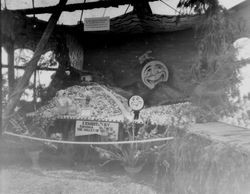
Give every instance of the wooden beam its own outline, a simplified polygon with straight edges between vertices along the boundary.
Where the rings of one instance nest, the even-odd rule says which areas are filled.
[[[8,46],[7,44],[6,48],[8,56],[8,81],[9,91],[9,95],[11,94],[14,88],[14,79],[15,81],[14,74],[14,42],[13,40],[9,40],[8,42]]]
[[[33,105],[35,112],[36,110],[36,105],[37,101],[36,90],[37,92],[36,87],[36,82],[37,78],[35,77],[37,77],[37,73],[35,69],[34,74],[34,78],[33,93]]]
[[[132,6],[133,4],[134,10],[133,10],[137,15],[139,19],[140,17],[140,19],[145,17],[146,16],[152,15],[152,11],[150,7],[149,2],[146,0],[141,0],[139,1],[133,1]]]
[[[57,5],[57,9],[55,9],[55,11],[51,16],[48,22],[48,24],[36,48],[33,56],[31,60],[26,64],[26,68],[24,74],[21,79],[16,85],[14,91],[11,96],[7,104],[7,106],[3,116],[3,127],[5,128],[10,116],[18,103],[22,94],[27,86],[28,86],[30,78],[35,70],[36,70],[37,64],[41,56],[42,55],[46,45],[53,31],[62,12],[63,7],[67,4],[67,0],[60,0],[59,4]]]
[[[36,70],[52,71],[57,71],[58,69],[59,68],[45,67],[37,67]],[[14,66],[14,69],[20,69],[25,70],[26,68],[26,66]],[[9,68],[9,66],[8,65],[4,65],[3,63],[2,68]]]
[[[122,5],[131,4],[135,1],[133,0],[111,0],[107,1],[101,1],[91,2],[81,3],[69,4],[63,7],[62,7],[60,11],[64,11],[71,12],[78,10],[86,10],[98,8],[119,7],[117,6]],[[26,9],[12,10],[9,11],[17,11],[27,15],[32,14],[37,14],[52,13],[59,8],[56,6],[49,6],[47,7],[39,7]],[[150,2],[156,1],[158,0],[147,0],[145,1]]]
[[[3,126],[2,123],[2,108],[3,110],[2,103],[2,84],[3,86],[2,81],[2,29],[1,31],[2,27],[2,11],[0,11],[0,139],[2,136],[2,131],[3,133],[2,126]],[[2,4],[1,0],[0,1],[0,10],[2,10],[2,6],[1,2]]]

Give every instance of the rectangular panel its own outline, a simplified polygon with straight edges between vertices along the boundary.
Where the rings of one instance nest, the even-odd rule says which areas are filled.
[[[79,136],[90,135],[95,134],[103,136],[107,136],[111,139],[118,140],[118,137],[119,123],[108,122],[92,121],[82,121],[78,120],[77,122],[76,120],[75,136]]]
[[[84,21],[84,31],[106,31],[110,30],[110,18],[108,17],[97,17],[93,18],[85,18]]]

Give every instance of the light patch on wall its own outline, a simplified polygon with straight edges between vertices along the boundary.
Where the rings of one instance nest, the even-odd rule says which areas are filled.
[[[239,60],[243,60],[250,59],[250,38],[245,37],[243,38],[237,39],[234,43],[234,47],[236,48],[238,53],[237,54],[237,59]],[[239,88],[241,96],[247,95],[250,91],[250,64],[248,64],[240,69],[240,73],[242,78],[241,83]]]
[[[1,54],[2,52],[2,64],[6,65],[7,64],[7,60],[8,56],[6,51],[3,47],[1,48],[2,50]]]
[[[250,58],[250,38],[244,37],[239,39],[238,39],[234,42],[234,46],[237,50],[238,54],[237,52],[237,59],[240,60],[246,59]]]
[[[244,1],[245,0],[229,0],[231,1],[227,0],[219,0],[219,3],[224,6],[224,7],[228,9]]]
[[[241,68],[240,73],[242,77],[241,83],[239,88],[240,90],[241,96],[248,95],[246,94],[250,93],[250,64],[247,65]]]

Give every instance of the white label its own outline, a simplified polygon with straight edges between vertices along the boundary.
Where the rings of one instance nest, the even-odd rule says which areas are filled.
[[[110,18],[108,17],[98,17],[94,18],[85,18],[84,21],[84,31],[106,31],[110,30]]]
[[[103,136],[107,136],[111,139],[118,140],[118,137],[119,123],[106,122],[92,121],[76,121],[75,136],[79,136],[90,135],[95,134]]]

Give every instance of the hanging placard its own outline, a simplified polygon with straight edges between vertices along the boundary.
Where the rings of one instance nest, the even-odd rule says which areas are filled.
[[[68,53],[70,61],[70,66],[71,66],[79,70],[82,70],[84,61],[84,50],[81,43],[74,37],[70,35],[66,35],[66,41],[68,49]]]
[[[76,121],[75,136],[78,136],[91,135],[95,134],[103,136],[107,136],[111,139],[118,140],[118,137],[119,123],[108,122],[92,121],[78,121],[80,120]]]
[[[93,18],[85,18],[84,21],[84,31],[106,31],[110,30],[110,18],[108,17],[97,17]]]

